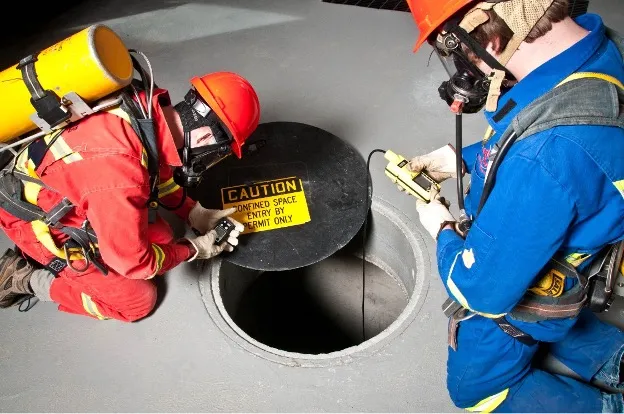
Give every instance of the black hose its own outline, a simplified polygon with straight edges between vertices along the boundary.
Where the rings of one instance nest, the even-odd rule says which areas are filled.
[[[462,116],[461,112],[456,115],[456,143],[455,147],[456,155],[457,188],[458,202],[458,206],[461,211],[465,210],[464,200],[463,193],[463,179],[462,175],[463,169],[462,144]]]
[[[180,208],[184,203],[186,199],[187,195],[187,191],[185,187],[182,187],[182,191],[183,191],[181,199],[179,203],[175,206],[168,206],[159,200],[158,202],[159,206],[160,206],[166,210],[170,211],[174,211]]]
[[[499,150],[495,156],[489,171],[488,170],[486,181],[485,180],[483,191],[477,211],[477,215],[479,214],[483,207],[493,188],[497,171],[502,161],[511,147],[517,139],[517,136],[515,132],[512,132],[503,142]]]
[[[362,239],[362,300],[361,304],[362,316],[362,332],[363,342],[366,341],[365,320],[365,280],[366,250],[365,248],[368,224],[369,206],[369,197],[372,193],[372,184],[370,180],[370,162],[373,154],[378,152],[386,154],[386,151],[381,149],[375,149],[368,155],[367,164],[366,190],[365,205],[366,212],[363,226]],[[369,185],[371,188],[370,195],[369,192]]]

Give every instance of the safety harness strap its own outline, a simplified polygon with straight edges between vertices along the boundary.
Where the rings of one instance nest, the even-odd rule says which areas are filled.
[[[65,226],[61,228],[61,231],[70,237],[70,241],[76,245],[67,244],[63,247],[67,250],[70,248],[75,247],[79,247],[82,251],[85,262],[83,269],[73,269],[78,272],[86,270],[90,262],[104,275],[108,275],[108,270],[101,261],[101,257],[96,245],[97,241],[95,234],[86,221],[85,225],[81,228]]]
[[[37,198],[38,190],[45,187],[52,191],[56,191],[45,184],[37,175],[35,171],[42,161],[45,154],[60,135],[59,131],[48,139],[35,141],[22,151],[6,169],[0,174],[0,207],[19,219],[30,223],[37,239],[52,253],[56,256],[50,263],[43,265],[56,275],[67,266],[72,266],[70,261],[84,259],[86,265],[81,269],[72,268],[77,271],[85,270],[91,262],[105,275],[109,272],[99,259],[99,253],[97,249],[97,237],[86,220],[81,228],[65,226],[60,222],[68,213],[74,209],[74,205],[67,197],[63,197],[60,202],[53,206],[47,213],[37,205]],[[55,243],[50,233],[49,227],[54,227],[70,237],[60,249]],[[29,194],[27,189],[29,185],[35,190]],[[55,153],[61,157],[68,155]]]
[[[510,314],[511,319],[528,322],[534,322],[552,319],[558,319],[575,317],[585,305],[587,298],[587,292],[585,287],[578,284],[557,298],[542,296],[527,292],[521,301],[516,306]]]
[[[64,197],[61,201],[52,208],[47,214],[44,220],[43,220],[46,225],[55,227],[59,226],[59,223],[62,218],[74,208],[74,206],[68,198]]]
[[[17,170],[13,170],[10,174],[15,176],[19,178],[19,180],[28,182],[50,189],[51,191],[55,191],[52,189],[40,180],[25,174],[24,174]]]
[[[47,213],[41,208],[26,201],[24,191],[22,180],[30,182],[45,187],[45,185],[42,181],[18,172],[9,173],[8,171],[4,171],[0,177],[0,206],[14,216],[28,222],[39,220],[49,226],[56,227],[60,227],[60,220],[75,207],[66,196]]]
[[[504,316],[491,320],[493,320],[501,330],[512,337],[525,345],[530,346],[537,344],[537,341],[531,336],[519,329],[509,323],[505,316]]]
[[[61,101],[53,91],[49,90],[44,90],[38,79],[34,63],[38,60],[34,55],[30,55],[22,59],[16,67],[22,72],[22,78],[31,96],[30,102],[35,109],[39,117],[49,124],[50,129],[68,120],[71,116],[71,112],[66,109],[61,103]]]
[[[40,208],[24,201],[24,194],[22,182],[12,174],[8,173],[5,170],[0,177],[0,207],[19,219],[29,222],[45,219],[45,212]]]
[[[159,156],[156,135],[152,119],[144,118],[137,106],[138,104],[125,92],[121,92],[122,102],[121,109],[130,114],[131,125],[140,139],[147,156],[147,166],[150,179],[150,196],[148,200],[148,222],[152,223],[156,221],[159,203],[158,202],[159,166]]]

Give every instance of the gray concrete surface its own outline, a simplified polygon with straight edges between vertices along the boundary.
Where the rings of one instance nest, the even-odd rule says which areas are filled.
[[[161,280],[162,302],[154,315],[136,324],[97,321],[58,312],[53,304],[39,303],[31,312],[3,311],[0,321],[0,411],[117,412],[149,411],[356,412],[456,412],[445,390],[446,321],[439,309],[445,293],[433,267],[425,304],[404,333],[376,354],[348,365],[325,368],[291,368],[255,357],[227,339],[207,315],[201,299],[196,276],[183,265]],[[436,95],[438,83],[445,77],[442,68],[425,50],[415,55],[410,53],[417,31],[409,14],[327,4],[317,0],[219,0],[209,1],[159,0],[103,0],[85,2],[51,23],[51,29],[3,47],[3,67],[16,62],[22,55],[59,40],[87,25],[98,22],[108,24],[121,34],[128,45],[146,53],[154,66],[158,83],[169,88],[174,100],[182,98],[189,76],[217,70],[235,70],[250,79],[260,95],[263,121],[299,121],[322,127],[353,144],[365,156],[374,148],[390,148],[407,156],[426,152],[453,140],[453,117]],[[383,159],[377,156],[371,164],[375,193],[394,204],[417,222],[412,199],[399,193],[383,176]],[[624,12],[620,0],[591,0],[591,10],[603,15],[608,24],[619,29],[624,26]],[[467,144],[481,138],[485,122],[477,115],[465,120]],[[444,189],[454,198],[451,184]],[[4,237],[0,247],[10,246]],[[431,256],[434,245],[427,239]],[[618,309],[610,315],[623,316]]]

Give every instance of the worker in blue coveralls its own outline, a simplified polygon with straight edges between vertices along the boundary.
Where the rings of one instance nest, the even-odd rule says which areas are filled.
[[[616,246],[624,237],[624,87],[623,38],[605,26],[598,14],[585,14],[571,19],[567,0],[407,0],[421,34],[415,50],[426,42],[432,45],[451,77],[438,90],[456,114],[477,112],[484,108],[489,127],[483,140],[465,148],[458,163],[454,146],[449,145],[411,160],[409,168],[414,171],[425,170],[439,182],[467,171],[471,181],[456,219],[442,198],[434,194],[431,202],[416,202],[421,224],[437,242],[437,261],[439,273],[450,299],[446,304],[449,318],[448,391],[455,405],[474,412],[624,412],[621,364],[624,351],[624,332],[600,321],[588,307],[583,276],[605,247]],[[546,372],[535,366],[536,352],[544,347],[583,380]]]

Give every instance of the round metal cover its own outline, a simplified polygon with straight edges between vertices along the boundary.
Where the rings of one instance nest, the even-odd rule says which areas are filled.
[[[313,126],[291,122],[272,122],[260,124],[245,146],[247,152],[241,160],[231,156],[210,169],[211,173],[198,188],[190,191],[190,196],[207,208],[238,208],[234,217],[245,224],[245,231],[239,238],[239,246],[231,253],[223,253],[222,258],[234,264],[251,269],[270,271],[288,270],[311,265],[334,254],[352,240],[362,226],[370,205],[366,206],[366,178],[368,173],[364,159],[352,146],[328,132]]]

